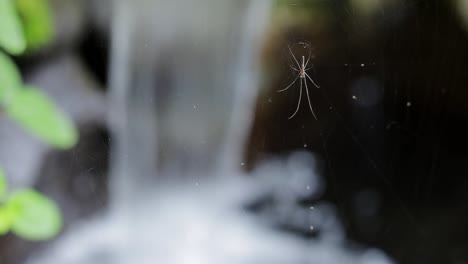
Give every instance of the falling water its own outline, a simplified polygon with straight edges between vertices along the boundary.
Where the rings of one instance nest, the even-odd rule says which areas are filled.
[[[377,250],[357,250],[352,252],[345,249],[344,235],[331,206],[317,204],[312,212],[309,208],[299,208],[294,202],[294,197],[313,194],[322,187],[313,167],[313,158],[307,154],[295,154],[287,159],[269,161],[253,172],[253,177],[243,177],[242,172],[237,170],[253,115],[254,104],[260,83],[259,60],[260,45],[266,29],[272,3],[267,0],[153,0],[118,0],[116,4],[113,28],[111,72],[112,79],[110,97],[112,108],[109,116],[114,140],[112,158],[112,205],[109,213],[92,221],[76,225],[48,250],[31,258],[30,263],[82,264],[149,263],[182,264],[325,263],[391,263],[385,255]],[[272,221],[259,219],[239,209],[245,202],[266,194],[273,194],[279,206],[267,219],[278,217],[307,230],[316,225],[323,233],[320,239],[309,241],[270,228]]]
[[[119,1],[115,18],[111,73],[113,77],[111,98],[115,107],[112,111],[111,118],[117,140],[113,162],[115,185],[114,191],[115,204],[120,205],[133,199],[148,187],[152,189],[156,180],[171,180],[182,177],[195,181],[195,177],[203,175],[207,177],[235,167],[239,160],[252,115],[253,106],[258,86],[258,51],[269,12],[270,1],[222,1],[216,0],[194,1],[187,0],[169,1],[140,1]]]

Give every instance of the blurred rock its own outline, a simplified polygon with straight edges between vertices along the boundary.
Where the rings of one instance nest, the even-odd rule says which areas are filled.
[[[51,8],[53,13],[55,25],[55,39],[48,45],[48,49],[56,51],[57,48],[62,49],[72,48],[77,42],[84,31],[87,22],[86,9],[86,1],[66,0],[50,0]]]
[[[108,195],[107,181],[109,154],[109,134],[105,127],[101,124],[86,124],[80,126],[80,140],[75,148],[65,151],[51,151],[46,157],[41,168],[38,181],[35,186],[40,191],[46,194],[58,203],[63,215],[66,224],[76,219],[89,216],[107,205]]]

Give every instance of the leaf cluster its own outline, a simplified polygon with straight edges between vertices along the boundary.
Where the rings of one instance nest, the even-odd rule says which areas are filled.
[[[16,56],[21,55],[28,51],[37,49],[50,41],[53,36],[53,24],[52,17],[47,0],[0,0],[0,114],[0,118],[5,116],[12,120],[34,136],[55,148],[66,149],[73,147],[78,142],[78,132],[70,118],[56,106],[54,102],[38,88],[23,83],[18,69],[12,58],[8,54]],[[11,232],[25,239],[32,240],[46,240],[51,238],[59,232],[62,225],[62,220],[59,208],[52,200],[32,189],[23,189],[8,191],[6,178],[2,169],[0,167],[0,236]]]

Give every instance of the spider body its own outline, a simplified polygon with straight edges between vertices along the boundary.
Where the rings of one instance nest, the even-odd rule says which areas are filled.
[[[304,61],[305,57],[303,55],[302,57],[302,64],[300,68],[299,75],[300,78],[305,78],[306,76]]]
[[[304,87],[306,91],[309,107],[313,116],[317,121],[317,118],[313,110],[310,100],[306,77],[311,81],[316,88],[320,88],[307,73],[308,68],[306,68],[309,62],[311,54],[310,51],[307,61],[305,61],[305,56],[302,56],[302,63],[300,64],[292,52],[291,48],[288,46],[290,53],[294,59],[298,68],[293,67],[291,66],[292,69],[298,72],[298,74],[292,83],[287,86],[286,88],[279,90],[278,91],[278,92],[282,92],[287,90],[288,89],[296,82],[299,77],[300,81],[300,89],[299,98],[296,110],[295,111],[288,119],[292,119],[297,113],[300,107],[300,105],[302,97],[303,83],[304,83]]]

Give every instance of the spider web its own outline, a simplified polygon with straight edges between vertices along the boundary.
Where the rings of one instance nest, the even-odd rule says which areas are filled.
[[[346,120],[343,116],[341,111],[330,98],[326,87],[322,86],[317,93],[315,90],[311,98],[320,97],[313,101],[322,100],[321,109],[317,109],[316,105],[312,105],[316,111],[318,121],[312,120],[320,125],[312,125],[320,130],[319,134],[321,141],[326,165],[329,171],[330,177],[334,177],[334,162],[330,157],[328,144],[333,138],[334,133],[340,128],[348,135],[348,137],[359,150],[361,155],[372,169],[374,175],[378,177],[395,200],[405,216],[412,225],[416,231],[422,234],[426,233],[417,222],[416,218],[410,211],[395,189],[392,183],[389,179],[381,163],[367,148],[363,142],[361,136]],[[309,76],[320,84],[320,80],[316,80],[321,74],[316,72],[317,68],[314,64],[314,47],[309,40],[296,39],[289,43],[285,43],[282,54],[283,63],[287,66],[290,73],[286,83],[288,84],[292,82],[298,73],[292,67],[297,67],[296,63],[289,51],[290,48],[298,60],[303,56],[307,57],[311,54],[309,65],[310,71]],[[321,63],[317,70],[320,71],[325,67],[332,68],[340,68],[351,72],[366,67],[375,67],[380,66],[374,61],[358,61],[335,64],[331,63]],[[417,1],[400,2],[402,8],[400,11],[405,10],[407,11],[423,2],[423,0],[415,0]],[[393,12],[389,15],[385,14],[381,23],[394,19],[398,16],[404,16],[402,13]],[[333,115],[332,121],[330,116],[321,120],[320,114],[324,112],[324,109],[328,109]],[[305,139],[304,132],[305,122],[302,126],[302,139],[304,148],[308,148],[309,146]],[[302,110],[307,109],[305,102],[298,101]],[[299,90],[299,84],[295,83],[290,90]],[[325,130],[331,122],[337,123],[331,129]],[[356,101],[360,98],[354,94],[351,94],[351,99]],[[365,33],[370,30],[370,26],[362,29],[361,33]],[[345,8],[346,12],[353,18],[352,10]],[[408,99],[406,106],[411,106],[411,100]],[[295,92],[292,98],[298,98]],[[323,120],[328,120],[326,125]],[[382,16],[385,11],[381,10]],[[302,101],[306,99],[302,97]]]

